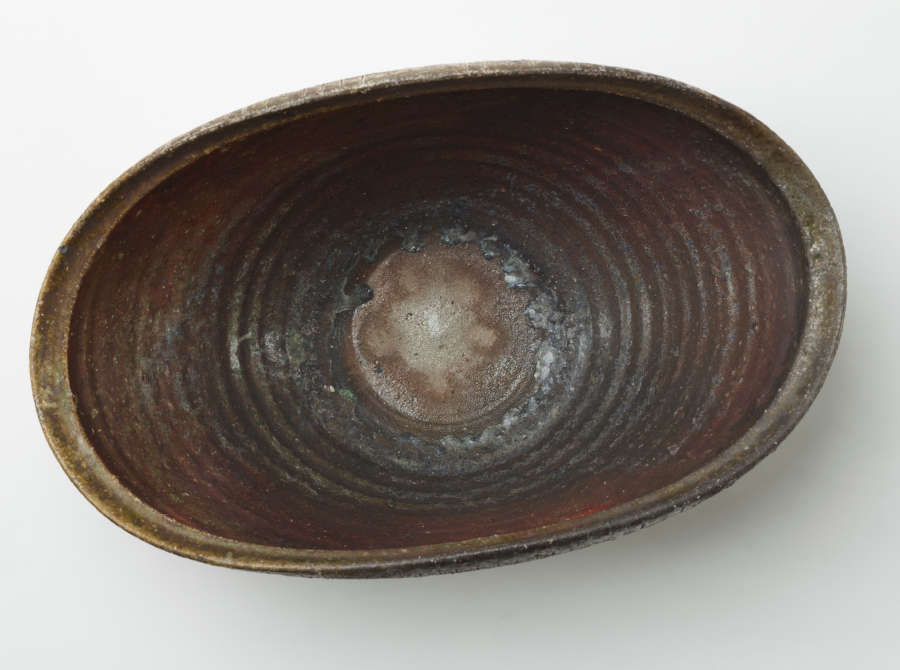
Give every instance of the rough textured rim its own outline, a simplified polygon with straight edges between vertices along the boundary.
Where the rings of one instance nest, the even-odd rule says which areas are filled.
[[[767,127],[742,110],[707,93],[675,81],[637,71],[586,64],[522,61],[439,66],[382,73],[342,80],[273,98],[214,120],[170,142],[142,160],[109,186],[75,223],[52,262],[38,299],[31,340],[30,364],[34,398],[44,432],[64,471],[93,505],[122,528],[156,546],[187,557],[229,567],[322,576],[401,576],[450,572],[513,563],[574,549],[643,527],[695,504],[726,487],[770,453],[800,420],[822,386],[838,345],[845,307],[846,275],[844,253],[837,221],[823,191],[799,157]],[[68,376],[68,330],[81,279],[97,250],[124,213],[147,192],[198,157],[224,143],[309,114],[377,100],[441,91],[512,86],[603,91],[646,101],[687,115],[726,137],[761,166],[785,198],[799,228],[807,264],[809,291],[806,320],[795,357],[782,387],[756,423],[731,446],[706,465],[673,484],[625,504],[589,516],[525,531],[455,542],[389,550],[301,550],[238,542],[196,530],[156,511],[125,488],[100,460],[79,422]]]

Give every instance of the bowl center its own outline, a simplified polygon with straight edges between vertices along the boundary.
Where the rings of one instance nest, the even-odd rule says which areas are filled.
[[[418,251],[392,250],[377,261],[365,279],[374,297],[356,309],[352,319],[351,335],[353,359],[351,365],[364,385],[383,405],[407,418],[429,424],[446,425],[470,423],[508,406],[533,378],[533,347],[537,335],[524,316],[530,298],[527,292],[508,283],[499,259],[487,257],[475,243],[450,244],[431,238]]]

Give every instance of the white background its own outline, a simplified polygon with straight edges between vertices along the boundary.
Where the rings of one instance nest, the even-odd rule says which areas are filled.
[[[900,315],[900,228],[898,218],[900,130],[900,4],[896,0],[841,2],[565,2],[434,2],[196,3],[9,2],[0,4],[0,213],[4,237],[0,279],[0,440],[0,666],[7,668],[429,668],[898,668],[900,625]],[[30,323],[41,280],[58,243],[89,202],[121,172],[162,143],[204,121],[272,95],[347,76],[424,64],[514,58],[585,61],[643,69],[694,84],[746,108],[780,134],[805,160],[828,193],[843,230],[849,266],[849,296],[843,340],[827,384],[809,414],[775,454],[731,488],[689,512],[626,538],[555,558],[487,571],[411,580],[323,581],[247,573],[202,565],[153,548],[120,530],[94,510],[65,477],[45,443],[33,410],[26,364]]]

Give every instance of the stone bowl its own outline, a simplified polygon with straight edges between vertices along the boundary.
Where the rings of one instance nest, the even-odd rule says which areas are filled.
[[[93,202],[57,251],[40,296],[32,337],[31,370],[37,410],[49,443],[71,480],[102,513],[136,536],[178,554],[224,566],[325,576],[394,576],[446,572],[509,563],[569,550],[647,525],[722,490],[772,450],[800,420],[822,384],[838,344],[845,302],[845,266],[839,228],[825,196],[807,167],[772,131],[735,106],[681,83],[634,71],[583,64],[503,62],[406,70],[345,80],[268,100],[207,124],[171,142],[129,170]]]

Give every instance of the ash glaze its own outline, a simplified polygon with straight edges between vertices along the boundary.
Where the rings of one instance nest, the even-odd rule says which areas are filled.
[[[352,326],[352,341],[360,375],[379,398],[408,418],[446,426],[473,421],[504,402],[520,388],[533,369],[529,350],[535,338],[523,315],[529,296],[508,290],[498,263],[485,260],[477,247],[467,243],[454,247],[434,242],[413,253],[402,250],[389,255],[367,276],[367,284],[373,288],[373,299],[355,309]]]
[[[797,157],[757,120],[709,95],[651,75],[587,65],[522,62],[454,66],[369,76],[276,99],[205,126],[159,151],[125,176],[92,206],[62,245],[40,297],[32,342],[32,376],[39,415],[51,445],[70,477],[98,508],[132,533],[180,554],[235,567],[330,575],[395,575],[460,570],[547,555],[636,528],[696,502],[731,482],[774,448],[805,411],[823,381],[838,341],[844,303],[844,260],[836,222],[821,189]],[[446,429],[404,423],[365,396],[346,355],[353,317],[378,294],[364,282],[366,270],[391,253],[423,253],[429,246],[425,228],[447,237],[442,244],[499,264],[507,291],[527,293],[528,381],[492,410]],[[546,409],[530,411],[547,384]],[[516,446],[515,430],[534,438]]]

